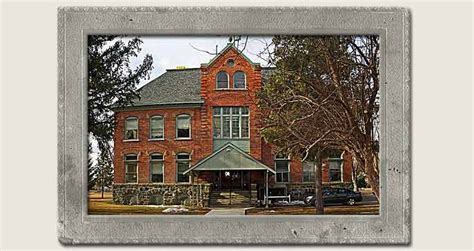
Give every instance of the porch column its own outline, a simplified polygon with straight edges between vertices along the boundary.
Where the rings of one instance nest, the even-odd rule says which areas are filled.
[[[268,187],[268,170],[266,170],[265,175],[265,208],[268,208],[268,190],[269,192]]]

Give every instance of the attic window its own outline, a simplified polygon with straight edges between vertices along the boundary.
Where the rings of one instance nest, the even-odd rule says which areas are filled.
[[[236,64],[235,63],[233,59],[228,59],[227,62],[227,66],[232,67]]]

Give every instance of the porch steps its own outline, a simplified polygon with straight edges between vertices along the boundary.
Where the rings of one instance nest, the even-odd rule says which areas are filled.
[[[210,199],[210,207],[246,207],[255,206],[257,199],[257,191],[252,191],[251,198],[249,202],[250,196],[249,191],[243,190],[232,191],[230,195],[228,191],[222,190],[224,191],[215,191],[211,192]],[[231,204],[229,205],[230,200]]]

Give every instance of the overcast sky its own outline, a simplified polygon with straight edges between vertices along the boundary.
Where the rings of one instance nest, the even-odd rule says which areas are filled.
[[[139,56],[132,61],[132,67],[135,67],[142,62],[145,55],[150,53],[153,57],[153,64],[154,68],[152,72],[150,80],[141,80],[139,87],[162,74],[168,69],[174,69],[178,66],[183,66],[187,68],[193,68],[200,67],[200,63],[208,63],[214,56],[207,53],[194,49],[193,47],[210,52],[215,53],[217,45],[219,51],[223,49],[227,44],[229,40],[229,36],[215,36],[197,37],[183,36],[179,37],[161,36],[145,36],[140,39],[144,42],[141,46],[142,50]],[[266,44],[262,41],[271,42],[271,37],[248,37],[247,45],[243,53],[254,62],[259,63],[263,66],[268,66],[267,62],[255,55],[264,50]],[[242,49],[246,36],[242,36],[239,49]]]

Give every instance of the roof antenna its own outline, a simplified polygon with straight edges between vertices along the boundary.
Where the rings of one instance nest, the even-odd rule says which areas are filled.
[[[216,56],[218,53],[218,45],[216,43]]]

